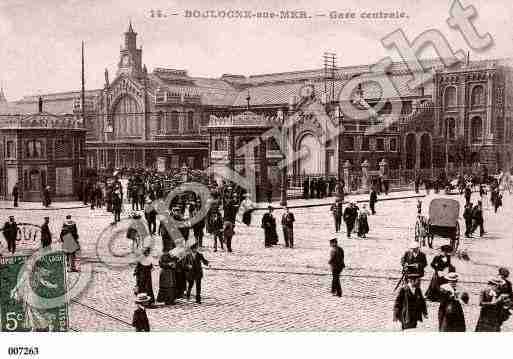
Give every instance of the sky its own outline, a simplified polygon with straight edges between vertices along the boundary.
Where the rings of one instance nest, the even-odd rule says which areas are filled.
[[[446,22],[452,0],[321,0],[315,1],[293,0],[210,0],[36,0],[0,0],[0,83],[9,101],[33,94],[76,90],[80,88],[80,53],[81,41],[85,41],[86,53],[86,89],[94,89],[103,87],[105,67],[114,78],[124,33],[130,19],[138,36],[138,44],[143,46],[143,61],[151,72],[156,67],[186,69],[191,76],[218,77],[225,73],[250,75],[322,68],[322,56],[325,51],[337,53],[337,66],[372,64],[385,57],[400,58],[395,50],[385,48],[379,40],[395,30],[402,29],[410,41],[425,31],[435,29],[444,34],[452,48],[470,52],[471,59],[511,57],[513,52],[513,3],[509,0],[461,0],[463,7],[474,5],[478,15],[473,21],[480,34],[490,33],[495,44],[482,53],[470,49],[459,32],[449,27]],[[307,19],[208,19],[188,18],[184,16],[186,10],[238,10],[265,11],[303,10],[314,17]],[[403,11],[406,15],[404,19],[366,20],[358,18],[363,11]],[[320,14],[328,15],[332,11],[343,12],[354,11],[357,19],[333,19],[314,16]],[[165,18],[154,18],[150,16],[152,8],[171,15]],[[435,53],[429,49],[422,51],[422,57],[434,57]]]

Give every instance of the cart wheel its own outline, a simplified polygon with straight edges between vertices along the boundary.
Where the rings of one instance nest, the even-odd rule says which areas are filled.
[[[452,239],[451,244],[453,252],[456,252],[457,248],[458,250],[460,239],[460,231],[459,222],[456,222],[455,237]]]

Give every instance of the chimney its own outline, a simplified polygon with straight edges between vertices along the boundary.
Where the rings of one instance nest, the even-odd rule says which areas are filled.
[[[38,112],[41,113],[43,112],[43,100],[41,96],[40,95],[38,102]]]

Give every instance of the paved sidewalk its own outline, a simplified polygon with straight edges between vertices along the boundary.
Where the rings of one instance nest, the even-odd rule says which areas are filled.
[[[19,210],[23,211],[28,210],[51,210],[70,209],[74,209],[85,208],[89,206],[82,203],[78,201],[60,202],[54,202],[48,207],[43,207],[42,203],[38,201],[39,202],[19,202],[17,207],[13,207],[13,201],[7,201],[3,200],[5,201],[0,201],[0,209],[11,210]]]
[[[288,208],[304,208],[333,205],[337,197],[332,196],[320,199],[297,199],[287,200]],[[410,190],[408,191],[403,191],[391,192],[387,195],[383,194],[378,195],[378,201],[396,200],[412,198],[421,198],[426,197],[426,192],[422,191],[418,193]],[[359,203],[364,202],[368,202],[370,194],[366,193],[367,194],[349,194],[344,197],[344,203],[347,203],[351,201],[355,201]],[[257,202],[257,210],[266,210],[270,202]],[[275,208],[281,208],[280,201],[274,201],[270,203]]]

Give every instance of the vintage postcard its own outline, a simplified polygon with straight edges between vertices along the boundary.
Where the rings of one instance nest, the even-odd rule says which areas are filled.
[[[3,357],[49,357],[51,344],[35,344],[36,338],[79,337],[94,332],[112,333],[151,332],[136,341],[142,346],[164,333],[279,333],[350,333],[511,332],[513,248],[510,240],[513,211],[513,42],[513,8],[507,0],[265,1],[137,0],[3,0],[0,6],[0,321]],[[95,345],[83,347],[84,353],[95,350]],[[128,350],[122,356],[137,357]]]

